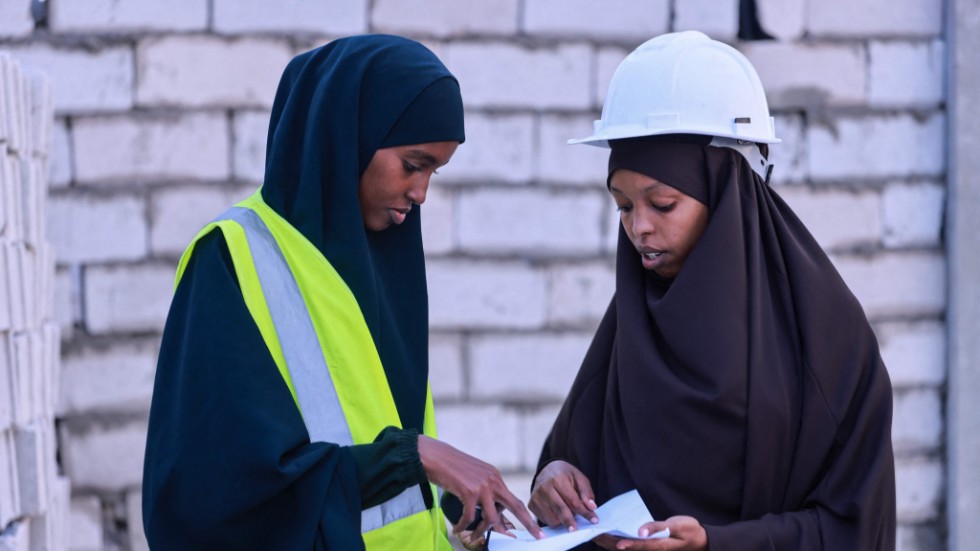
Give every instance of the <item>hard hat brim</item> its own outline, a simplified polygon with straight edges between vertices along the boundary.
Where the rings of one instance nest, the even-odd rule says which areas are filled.
[[[677,127],[669,129],[646,129],[642,131],[614,132],[604,132],[577,139],[569,139],[566,143],[570,145],[582,144],[608,148],[610,140],[635,138],[649,136],[676,134],[692,134],[735,139],[754,143],[777,144],[782,143],[781,139],[773,137],[748,136],[744,134],[722,133],[715,131],[707,132],[702,129]]]

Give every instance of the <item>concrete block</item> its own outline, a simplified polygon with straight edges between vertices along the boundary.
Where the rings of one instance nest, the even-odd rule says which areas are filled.
[[[739,0],[685,0],[674,4],[672,30],[676,31],[695,30],[701,31],[715,39],[730,42],[736,39],[738,32],[739,14]]]
[[[939,105],[944,101],[945,65],[946,56],[944,42],[940,40],[910,42],[906,41],[872,41],[869,46],[869,103],[874,106],[921,106],[934,107]]]
[[[925,320],[913,322],[893,322],[879,324],[876,329],[882,357],[887,367],[894,388],[917,387],[925,386],[938,387],[942,386],[946,379],[946,332],[944,324],[938,321]]]
[[[53,107],[50,81],[48,76],[34,72],[29,72],[28,88],[31,107],[29,125],[32,130],[33,143],[31,149],[34,156],[46,158],[51,151],[53,111]]]
[[[470,108],[479,107],[577,109],[590,107],[592,103],[591,82],[592,48],[584,44],[564,44],[552,47],[529,48],[506,42],[463,42],[449,44],[444,60],[449,68],[460,81],[465,105]],[[603,4],[597,9],[612,11]],[[573,13],[571,9],[563,7],[562,12]]]
[[[596,254],[601,248],[603,209],[606,204],[605,192],[568,192],[538,188],[506,189],[481,188],[474,190],[460,190],[458,200],[459,247],[466,252],[499,254],[520,253],[536,257],[583,256]]]
[[[11,37],[29,36],[32,32],[34,28],[34,22],[30,11],[31,7],[31,3],[25,0],[6,0],[0,3],[0,36]]]
[[[11,304],[10,286],[7,262],[6,247],[0,244],[0,332],[5,332],[11,329],[12,324],[10,303]]]
[[[458,334],[438,333],[430,333],[429,342],[429,380],[434,400],[438,401],[459,399],[464,396],[463,349],[463,340]]]
[[[129,46],[111,46],[95,50],[63,48],[38,43],[27,46],[11,48],[11,53],[22,65],[25,70],[36,71],[45,75],[50,79],[53,108],[58,114],[99,111],[121,111],[130,109],[133,104],[134,76],[134,60],[132,50]]]
[[[551,266],[548,271],[548,321],[550,326],[592,328],[596,327],[607,309],[615,290],[615,269],[611,262],[593,261],[583,264]]]
[[[126,499],[126,506],[129,547],[130,551],[149,551],[149,547],[144,532],[142,518],[142,493],[138,490],[127,492]]]
[[[462,451],[490,464],[502,471],[518,469],[521,465],[520,440],[520,421],[518,412],[514,409],[495,404],[481,405],[445,405],[436,412],[440,440],[446,442]]]
[[[913,452],[920,452],[936,450],[943,444],[943,408],[939,389],[910,389],[895,392],[892,432],[893,444],[897,455]]]
[[[540,403],[545,402],[560,403],[566,396],[591,341],[590,333],[523,333],[519,335],[484,335],[471,337],[469,348],[470,368],[470,383],[469,396],[484,401]]]
[[[21,222],[23,226],[23,238],[26,245],[30,247],[39,246],[43,238],[42,229],[45,222],[45,201],[47,190],[41,163],[36,159],[21,159]]]
[[[896,482],[897,516],[900,523],[912,523],[938,520],[944,499],[944,471],[942,463],[935,459],[916,458],[896,460]]]
[[[25,517],[17,520],[6,526],[4,531],[0,535],[0,551],[31,551],[31,543],[30,536],[32,519]]]
[[[52,479],[54,482],[52,491],[51,504],[46,524],[51,537],[47,542],[46,551],[60,551],[69,549],[71,532],[70,531],[70,516],[71,482],[67,477],[57,476]]]
[[[762,28],[772,36],[781,41],[791,42],[801,38],[805,30],[805,20],[806,12],[804,0],[756,0],[757,14]]]
[[[58,409],[59,416],[78,416],[92,413],[125,411],[136,412],[148,412],[152,392],[158,349],[158,340],[147,340],[125,341],[95,346],[74,347],[66,352],[61,373],[61,392]]]
[[[933,183],[917,183],[915,184],[896,184],[886,187],[882,194],[883,230],[883,243],[888,248],[921,247],[940,247],[942,242],[942,233],[944,221],[946,195],[944,185]]]
[[[67,339],[71,337],[75,323],[81,320],[79,297],[80,284],[75,284],[70,268],[60,267],[55,275],[53,304],[54,308],[53,319],[58,325],[61,336]]]
[[[945,169],[945,116],[939,112],[921,118],[906,114],[840,118],[832,122],[834,128],[812,124],[807,128],[808,154],[808,172],[814,180],[829,180],[845,178],[869,178],[923,176],[941,176]]]
[[[821,2],[808,2],[806,20],[810,37],[859,37],[864,38],[869,36],[896,37],[937,36],[942,34],[943,4],[927,0],[868,0],[857,3],[844,0],[829,0]]]
[[[521,419],[521,429],[523,456],[523,466],[525,471],[531,473],[535,472],[545,440],[549,434],[560,409],[560,404],[552,404],[526,412]],[[524,490],[529,494],[532,480],[529,480]]]
[[[543,115],[540,120],[540,126],[537,139],[538,163],[536,179],[545,183],[581,184],[604,191],[608,168],[609,149],[584,145],[568,145],[567,140],[586,136],[592,133],[593,116]]]
[[[541,327],[546,319],[546,281],[544,273],[522,262],[499,261],[495,262],[484,261],[480,262],[437,260],[427,262],[427,273],[430,316],[430,326],[437,329],[487,328],[526,329]]]
[[[39,516],[46,511],[48,496],[48,478],[49,470],[45,464],[49,461],[54,462],[54,449],[49,458],[44,443],[44,430],[52,430],[52,426],[45,426],[43,421],[38,420],[22,426],[16,429],[14,434],[17,453],[17,466],[21,508],[23,513],[29,516]]]
[[[881,214],[879,206],[880,202],[878,194],[872,190],[853,191],[823,188],[815,189],[796,186],[786,186],[779,188],[778,193],[790,206],[825,250],[838,250],[856,247],[868,247],[877,244],[881,238]]]
[[[801,114],[789,112],[778,112],[774,114],[776,136],[781,139],[782,143],[769,146],[770,159],[774,167],[770,182],[770,184],[776,186],[787,183],[804,181],[807,177],[806,168],[805,135],[805,122]]]
[[[213,30],[222,33],[284,32],[308,32],[334,36],[338,36],[363,33],[368,31],[368,0],[339,0],[328,2],[313,0],[288,0],[272,3],[261,0],[214,0],[214,15]]]
[[[151,0],[74,0],[69,2],[55,2],[50,5],[49,26],[54,32],[123,33],[162,31],[167,32],[205,30],[208,22],[208,0],[176,0],[164,3]]]
[[[897,531],[897,549],[900,551],[933,551],[948,548],[946,532],[946,527],[940,524],[933,523],[927,524],[900,524]]]
[[[64,468],[66,473],[76,487],[85,487],[97,492],[119,492],[141,485],[143,457],[146,439],[146,419],[140,419],[118,424],[96,424],[83,428],[68,428],[63,425],[60,442]]]
[[[44,375],[43,386],[43,405],[41,417],[47,419],[55,419],[55,410],[61,387],[61,362],[60,331],[57,325],[49,322],[44,325],[41,339],[43,350],[43,371]]]
[[[47,233],[60,263],[98,262],[141,259],[147,254],[147,240],[148,232],[145,219],[145,203],[141,197],[130,195],[99,195],[74,193],[56,195],[50,198]]]
[[[501,0],[490,3],[479,0],[429,0],[422,5],[411,0],[379,0],[373,3],[371,15],[372,30],[376,32],[415,35],[429,35],[442,38],[451,36],[480,35],[512,35],[518,32],[518,0]]]
[[[8,150],[15,153],[21,153],[24,139],[22,133],[24,128],[22,123],[23,111],[23,82],[20,64],[16,58],[5,57],[0,60],[0,67],[3,71],[4,77],[5,120],[0,121],[5,127],[5,132]]]
[[[0,526],[7,527],[12,520],[21,516],[19,481],[17,470],[16,448],[14,444],[14,430],[0,430]]]
[[[610,46],[598,48],[596,59],[596,66],[594,86],[595,90],[595,108],[601,110],[606,95],[613,76],[620,63],[625,59],[630,52],[628,49]],[[593,119],[599,117],[598,111]]]
[[[234,113],[234,119],[232,125],[234,135],[233,162],[233,175],[236,179],[259,183],[263,182],[265,170],[265,158],[270,116],[269,112],[263,111],[239,111]]]
[[[12,359],[10,355],[9,340],[11,336],[7,331],[0,331],[0,433],[2,433],[12,426],[14,421],[13,406],[13,397],[12,393],[15,389],[13,382],[13,372]],[[3,475],[3,467],[0,466],[0,478]],[[0,521],[0,525],[5,524]]]
[[[206,184],[189,187],[178,187],[162,188],[150,196],[150,229],[149,233],[150,251],[152,255],[170,255],[179,257],[191,241],[205,225],[233,205],[249,196],[255,191],[254,187],[240,188],[218,187]]]
[[[870,257],[842,256],[831,255],[831,259],[852,291],[856,295],[870,318],[933,316],[940,316],[946,309],[946,283],[945,262],[942,254],[930,252],[909,252],[905,253],[881,253]]]
[[[740,48],[756,69],[762,82],[771,108],[802,107],[814,109],[827,105],[848,105],[863,104],[866,100],[867,77],[866,52],[863,46],[855,44],[814,43],[808,44],[757,41],[740,44]],[[799,67],[807,67],[802,72]]]
[[[33,396],[31,390],[31,377],[32,373],[30,359],[29,335],[23,332],[19,332],[10,335],[6,342],[10,368],[10,387],[13,418],[15,426],[29,422],[33,417],[34,408],[31,400]]]
[[[24,293],[24,285],[23,276],[24,272],[23,263],[24,249],[23,244],[8,242],[1,245],[6,257],[5,263],[7,270],[6,276],[10,327],[15,330],[23,330],[26,326],[26,302],[27,298]]]
[[[227,117],[220,113],[197,113],[172,116],[82,118],[75,119],[73,125],[74,164],[76,182],[88,183],[148,182],[166,180],[196,179],[215,180],[227,179],[229,175],[230,138]]]
[[[102,504],[97,496],[79,496],[71,498],[69,518],[71,538],[70,551],[101,551],[104,547],[104,534]]]
[[[71,151],[69,132],[65,119],[59,119],[53,124],[52,135],[52,149],[51,154],[48,158],[48,163],[49,184],[52,189],[59,189],[67,187],[72,180]]]
[[[0,155],[0,200],[0,233],[6,240],[13,241],[20,240],[19,208],[18,210],[20,188],[19,181],[15,179],[14,165],[18,165],[16,156],[10,155]],[[5,153],[6,146],[4,145],[0,153]]]
[[[454,250],[456,246],[455,225],[455,190],[451,187],[444,184],[444,179],[441,175],[431,179],[422,210],[421,226],[424,248],[426,255],[439,255],[448,253]]]
[[[137,104],[148,106],[169,105],[180,106],[271,106],[281,73],[293,55],[287,41],[257,38],[229,40],[208,36],[175,35],[156,38],[148,38],[139,43],[136,54],[139,69],[137,83]]]
[[[668,32],[670,23],[670,3],[666,0],[613,0],[599,3],[586,0],[527,0],[523,5],[523,31],[537,35],[583,36],[617,40],[643,41],[656,35]]]
[[[488,114],[466,112],[466,142],[460,146],[449,164],[439,170],[439,178],[454,182],[486,182],[523,183],[533,178],[534,158],[534,123],[531,115],[521,114]]]
[[[115,266],[89,266],[85,268],[84,283],[85,325],[91,334],[99,335],[117,332],[150,331],[162,331],[172,296],[175,267],[166,265],[119,265]]]

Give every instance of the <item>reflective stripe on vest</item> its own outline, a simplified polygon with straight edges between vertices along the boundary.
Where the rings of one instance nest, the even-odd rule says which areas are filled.
[[[244,230],[260,283],[298,400],[301,412],[312,442],[329,442],[348,447],[354,443],[308,311],[292,272],[272,234],[259,215],[249,208],[232,207],[214,221],[230,220],[239,224]],[[361,512],[361,533],[376,529],[427,509],[420,486],[415,485],[383,503]]]

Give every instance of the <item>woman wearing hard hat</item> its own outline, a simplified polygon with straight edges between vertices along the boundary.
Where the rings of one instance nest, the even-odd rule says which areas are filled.
[[[529,505],[538,518],[552,526],[574,526],[573,514],[594,518],[596,504],[636,487],[657,521],[642,527],[638,537],[668,528],[670,539],[597,539],[594,543],[606,549],[817,550],[894,550],[895,543],[894,463],[890,437],[892,403],[890,382],[864,311],[806,228],[769,185],[768,145],[778,143],[759,79],[749,62],[736,50],[694,31],[660,36],[638,47],[617,69],[593,136],[571,142],[610,147],[608,188],[620,211],[616,292],[543,449]]]

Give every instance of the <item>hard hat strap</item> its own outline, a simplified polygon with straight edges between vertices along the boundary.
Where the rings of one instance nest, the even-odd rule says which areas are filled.
[[[747,161],[752,169],[768,184],[773,165],[761,152],[758,144],[737,139],[721,137],[713,137],[709,145],[716,147],[727,147],[736,151],[742,155]]]

